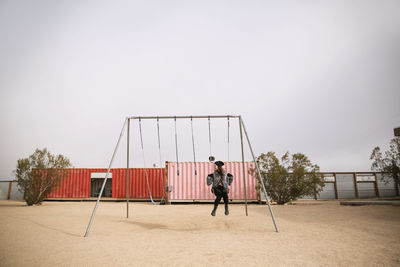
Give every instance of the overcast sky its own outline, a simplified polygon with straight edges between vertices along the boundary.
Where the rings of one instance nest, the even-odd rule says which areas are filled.
[[[400,126],[400,2],[396,0],[356,1],[127,1],[0,1],[0,179],[11,178],[18,159],[28,157],[37,148],[47,147],[52,153],[68,156],[76,168],[107,167],[126,116],[169,115],[242,115],[256,154],[274,150],[280,157],[285,151],[304,153],[324,171],[370,171],[370,153],[375,146],[385,147],[393,135],[393,128]],[[211,120],[212,138],[212,152],[218,159],[227,160],[227,121],[223,119]],[[143,126],[146,165],[158,164],[156,122],[144,121]],[[193,161],[189,120],[177,120],[179,161]],[[162,161],[175,161],[174,121],[161,121]],[[207,120],[196,120],[194,124],[197,161],[207,161],[209,152]],[[136,120],[132,125],[131,166],[143,166],[139,141],[138,125]],[[231,120],[230,160],[240,160],[240,146],[237,120]],[[124,167],[126,163],[126,134],[113,166]],[[246,160],[250,160],[250,153],[246,150]]]

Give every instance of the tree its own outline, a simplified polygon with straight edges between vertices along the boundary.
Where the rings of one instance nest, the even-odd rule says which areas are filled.
[[[266,186],[267,193],[271,199],[279,204],[283,204],[292,200],[305,196],[318,194],[322,189],[324,185],[324,179],[321,175],[317,173],[319,170],[319,166],[315,164],[312,164],[308,157],[301,153],[296,153],[291,156],[287,151],[282,157],[280,162],[273,151],[266,154],[261,154],[257,159],[258,166],[259,166],[262,178]],[[254,173],[256,170],[252,168],[251,172]]]
[[[27,158],[19,159],[17,162],[17,169],[14,171],[16,176],[19,189],[24,195],[24,199],[29,206],[36,204],[40,205],[42,201],[46,198],[53,188],[57,186],[65,174],[65,168],[72,167],[69,159],[62,155],[53,155],[45,148],[42,150],[36,149],[34,153]]]
[[[399,184],[400,176],[400,137],[396,137],[390,140],[389,146],[389,150],[384,152],[383,155],[379,146],[375,147],[372,152],[370,158],[373,161],[371,166],[371,170],[379,171],[384,172],[382,176],[383,180],[387,183],[392,179],[394,180],[396,184]]]

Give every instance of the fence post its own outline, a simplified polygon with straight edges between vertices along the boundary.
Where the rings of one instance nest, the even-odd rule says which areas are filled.
[[[7,200],[11,199],[10,198],[12,187],[12,181],[10,181],[9,184],[8,193]]]
[[[338,195],[337,180],[336,173],[333,173],[334,179],[334,186],[335,194],[335,198],[338,199]]]
[[[357,176],[355,171],[353,174],[354,181],[355,195],[357,199],[359,198],[358,185],[357,180]]]
[[[375,182],[375,189],[376,195],[379,199],[380,197],[379,190],[377,177],[376,172],[374,172]]]

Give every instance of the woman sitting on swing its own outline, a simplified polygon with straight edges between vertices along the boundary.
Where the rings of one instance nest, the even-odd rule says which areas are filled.
[[[214,204],[214,208],[211,213],[212,216],[215,216],[217,208],[222,198],[224,199],[225,209],[225,215],[229,215],[228,203],[228,199],[229,187],[233,182],[233,178],[232,174],[226,172],[222,167],[225,164],[221,161],[217,161],[213,164],[215,164],[215,169],[214,173],[207,175],[207,185],[213,185],[211,190],[216,196]]]

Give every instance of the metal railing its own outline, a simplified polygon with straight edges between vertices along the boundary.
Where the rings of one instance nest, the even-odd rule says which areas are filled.
[[[325,179],[325,185],[322,191],[318,194],[305,197],[302,199],[349,199],[372,198],[383,198],[398,197],[400,189],[398,184],[391,178],[389,174],[381,172],[320,172],[319,174],[323,175]],[[261,199],[265,201],[265,199],[260,191]]]

